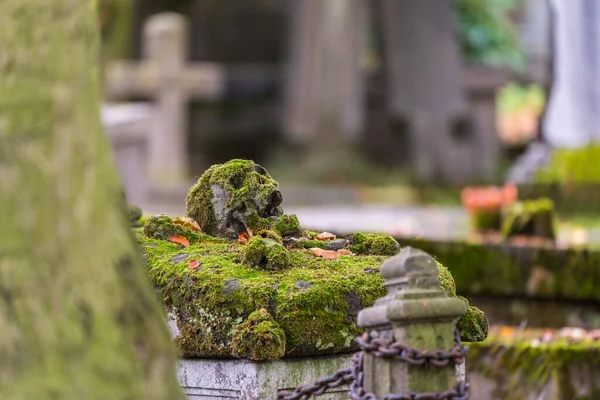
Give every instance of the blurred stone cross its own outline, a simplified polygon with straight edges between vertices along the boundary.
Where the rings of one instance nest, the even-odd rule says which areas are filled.
[[[139,61],[120,60],[109,63],[106,70],[105,81],[105,95],[112,101],[134,97],[154,100],[155,113],[148,137],[148,157],[147,164],[150,189],[165,191],[187,183],[188,161],[187,143],[188,101],[192,99],[214,100],[222,97],[225,89],[225,71],[219,64],[202,62],[192,63],[187,61],[188,43],[188,22],[184,16],[173,13],[161,13],[150,17],[144,28],[143,59]]]

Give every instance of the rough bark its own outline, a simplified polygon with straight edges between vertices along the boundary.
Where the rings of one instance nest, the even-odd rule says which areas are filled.
[[[175,355],[165,322],[141,265],[124,210],[120,187],[106,138],[100,125],[97,80],[99,46],[95,15],[95,2],[79,0],[1,0],[0,5],[0,374],[0,399],[183,399],[175,374]]]

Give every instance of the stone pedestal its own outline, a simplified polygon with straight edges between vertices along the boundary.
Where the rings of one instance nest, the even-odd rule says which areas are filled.
[[[290,358],[264,362],[254,362],[246,360],[232,359],[181,359],[178,368],[178,378],[189,400],[212,399],[233,399],[254,400],[275,399],[278,391],[285,390],[292,390],[300,385],[312,383],[321,377],[330,375],[341,368],[349,368],[352,364],[352,354],[303,358]],[[349,390],[346,385],[327,392],[318,399],[333,400],[349,399]]]
[[[134,104],[106,104],[102,110],[102,121],[109,139],[127,199],[131,204],[140,204],[144,202],[147,181],[146,176],[146,167],[147,156],[146,152],[147,134],[152,122],[152,107],[144,102]]]

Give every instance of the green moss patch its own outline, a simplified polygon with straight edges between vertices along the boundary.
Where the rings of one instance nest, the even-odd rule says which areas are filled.
[[[286,344],[285,334],[279,325],[265,309],[261,309],[250,314],[247,320],[234,329],[232,344],[233,355],[239,358],[245,358],[256,361],[276,359],[283,357],[285,353]]]
[[[500,295],[522,296],[534,298],[577,300],[600,302],[600,251],[596,249],[579,248],[563,249],[552,246],[513,246],[505,244],[489,244],[464,241],[441,241],[418,238],[397,238],[401,245],[419,248],[434,256],[443,264],[449,267],[455,282],[457,290],[463,294]]]
[[[383,279],[377,272],[384,258],[377,256],[343,256],[333,260],[319,259],[306,250],[289,250],[290,266],[287,271],[267,271],[247,266],[242,263],[245,246],[234,243],[199,243],[183,249],[172,243],[139,236],[151,281],[158,291],[165,306],[176,313],[181,334],[176,338],[182,357],[229,357],[233,355],[232,342],[235,329],[256,310],[266,309],[283,330],[286,337],[286,355],[296,355],[343,352],[354,350],[353,340],[360,332],[355,323],[357,309],[373,305],[376,299],[384,295]],[[189,260],[199,260],[198,269],[189,269]],[[187,255],[185,262],[175,262],[180,254]]]
[[[541,198],[535,200],[521,201],[511,204],[503,209],[501,233],[503,238],[507,238],[517,235],[521,235],[536,236],[555,239],[556,235],[557,225],[553,201],[547,198]]]
[[[467,367],[470,373],[480,374],[494,382],[493,399],[506,400],[530,398],[539,398],[547,385],[555,387],[555,399],[564,400],[590,400],[600,398],[600,383],[597,378],[600,373],[600,342],[589,340],[578,342],[566,337],[544,341],[545,331],[528,331],[508,335],[502,331],[507,328],[499,328],[486,340],[480,343],[470,343],[469,347]]]
[[[292,356],[349,352],[357,349],[353,339],[362,332],[356,324],[356,316],[361,309],[372,306],[377,299],[385,295],[384,280],[378,272],[380,266],[388,256],[380,255],[349,255],[331,259],[317,258],[310,250],[287,248],[271,239],[255,236],[245,245],[223,239],[213,238],[203,235],[186,248],[167,241],[148,238],[138,229],[136,235],[145,258],[150,279],[167,310],[174,311],[180,333],[176,340],[181,355],[185,357],[233,357],[237,354],[250,354],[248,357],[270,357],[279,353],[272,349],[257,349],[250,353],[240,345],[242,325],[254,312],[265,309],[285,334],[285,355]],[[258,268],[266,254],[267,260],[272,249],[285,252],[285,268]],[[439,265],[442,288],[455,297],[452,278],[447,269]],[[272,346],[280,342],[279,336],[274,335]],[[232,344],[237,331],[239,338],[236,347]],[[258,257],[253,252],[254,245],[259,248]]]
[[[366,255],[373,254],[392,256],[396,254],[400,251],[400,246],[396,240],[390,236],[387,235],[375,234],[355,233],[350,240],[351,244],[350,249],[353,253]]]
[[[290,258],[289,253],[281,244],[274,240],[269,238],[264,238],[260,236],[255,236],[246,245],[242,247],[242,263],[247,266],[268,271],[280,271],[286,269],[290,264]]]
[[[186,200],[186,215],[198,222],[203,232],[215,236],[220,236],[234,238],[240,233],[249,230],[256,232],[261,230],[274,228],[281,236],[297,232],[299,225],[296,216],[288,216],[284,221],[278,221],[277,217],[283,215],[283,211],[279,205],[282,200],[278,183],[268,173],[264,168],[250,160],[235,159],[226,163],[214,165],[207,170],[190,190]],[[222,209],[216,209],[214,204],[219,204]]]

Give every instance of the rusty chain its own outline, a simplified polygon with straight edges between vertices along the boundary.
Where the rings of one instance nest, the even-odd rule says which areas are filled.
[[[328,390],[350,383],[350,392],[352,400],[467,400],[469,396],[469,384],[463,381],[459,382],[456,387],[442,392],[434,393],[427,393],[409,392],[401,394],[389,394],[379,399],[372,393],[367,393],[363,387],[364,372],[362,368],[364,354],[369,353],[376,357],[389,358],[404,362],[413,366],[421,366],[444,367],[449,364],[456,365],[465,362],[467,348],[462,346],[458,330],[454,330],[454,346],[450,351],[434,350],[418,350],[397,342],[388,343],[385,339],[372,338],[366,333],[355,340],[362,350],[353,356],[353,367],[341,369],[329,376],[321,378],[312,384],[299,386],[293,392],[283,391],[278,393],[277,400],[306,400],[313,396],[318,396],[323,394]]]

